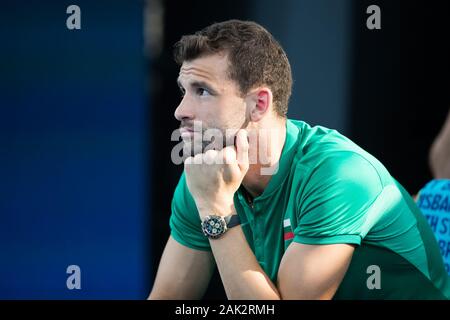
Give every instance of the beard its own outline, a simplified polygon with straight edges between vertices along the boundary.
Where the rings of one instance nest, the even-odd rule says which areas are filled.
[[[183,157],[194,156],[198,154],[204,153],[209,150],[215,150],[219,151],[228,146],[235,146],[236,135],[239,129],[244,129],[248,126],[249,120],[245,119],[242,124],[232,128],[223,129],[211,127],[206,129],[202,127],[202,123],[195,122],[190,125],[182,121],[180,128],[181,127],[193,128],[194,132],[190,137],[185,140],[183,139],[184,144],[183,149]]]
[[[198,154],[204,153],[209,150],[215,150],[219,151],[228,146],[235,146],[235,134],[231,134],[225,131],[215,128],[213,134],[211,134],[211,129],[206,129],[199,132],[195,132],[191,138],[184,140],[183,153],[184,157],[194,156]]]

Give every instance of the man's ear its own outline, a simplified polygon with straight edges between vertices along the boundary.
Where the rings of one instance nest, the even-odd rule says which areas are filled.
[[[252,91],[247,97],[248,101],[248,105],[250,106],[249,111],[250,121],[257,122],[261,120],[267,113],[271,107],[273,98],[272,93],[270,89],[266,87],[262,87]]]

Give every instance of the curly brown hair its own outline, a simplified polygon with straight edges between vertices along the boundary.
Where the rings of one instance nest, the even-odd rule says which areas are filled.
[[[281,117],[285,117],[288,109],[288,104],[292,89],[292,74],[290,64],[286,54],[280,45],[266,29],[255,22],[236,20],[230,20],[219,23],[215,23],[192,35],[184,35],[174,46],[174,59],[180,66],[185,61],[190,61],[203,55],[226,52],[230,63],[228,72],[230,78],[238,83],[241,95],[245,95],[249,90],[257,86],[266,85],[272,90],[274,107],[275,112]]]

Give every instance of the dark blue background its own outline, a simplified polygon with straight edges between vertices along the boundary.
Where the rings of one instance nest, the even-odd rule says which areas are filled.
[[[139,1],[2,1],[0,17],[2,27],[0,43],[0,299],[55,299],[120,299],[138,299],[146,297],[150,286],[148,282],[150,247],[147,237],[149,224],[148,209],[150,191],[147,187],[149,161],[147,131],[148,116],[145,92],[147,87],[143,51],[142,29],[143,3]],[[72,263],[81,267],[81,290],[67,290],[66,285],[66,267]],[[66,7],[76,3],[81,9],[81,30],[67,30],[66,25]]]

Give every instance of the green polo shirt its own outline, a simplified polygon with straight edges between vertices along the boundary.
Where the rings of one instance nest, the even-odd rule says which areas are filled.
[[[234,195],[235,208],[242,222],[242,228],[247,240],[259,263],[268,276],[276,283],[278,268],[284,253],[292,241],[304,244],[318,245],[327,244],[352,244],[356,246],[349,268],[334,298],[341,299],[450,299],[450,280],[446,272],[440,251],[431,229],[411,197],[378,160],[337,131],[320,126],[312,127],[302,121],[286,120],[287,134],[277,172],[272,177],[263,193],[249,204],[241,187]],[[181,244],[197,250],[211,250],[208,239],[202,234],[199,215],[194,200],[190,194],[183,174],[174,193],[170,223],[172,237]]]

